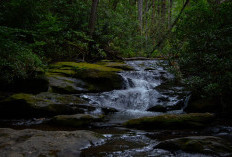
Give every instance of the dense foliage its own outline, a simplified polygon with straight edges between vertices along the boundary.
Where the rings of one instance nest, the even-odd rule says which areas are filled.
[[[210,3],[203,1],[195,3],[191,3],[191,7],[186,10],[174,31],[172,34],[172,38],[169,42],[171,45],[172,56],[179,56],[179,66],[185,80],[188,84],[193,93],[199,97],[205,98],[203,97],[219,98],[219,101],[223,104],[229,104],[228,99],[231,95],[232,91],[232,25],[232,2],[225,2],[220,4]]]
[[[223,104],[226,97],[231,96],[232,90],[232,14],[232,3],[228,0],[200,0],[196,1],[170,0],[144,0],[140,4],[141,0],[127,0],[123,1],[113,0],[100,0],[97,7],[97,18],[94,32],[90,34],[88,26],[90,22],[92,1],[88,0],[74,0],[70,1],[62,0],[4,0],[0,2],[0,82],[10,82],[16,79],[24,79],[32,76],[37,69],[51,62],[61,60],[81,60],[94,61],[100,59],[106,58],[110,59],[123,57],[144,56],[165,56],[177,58],[179,67],[178,72],[185,80],[193,93],[199,97],[218,97]]]
[[[0,52],[1,50],[0,59],[0,76],[5,76],[0,78],[0,79],[9,81],[15,78],[26,78],[39,66],[46,63],[59,60],[65,60],[82,59],[91,61],[101,58],[119,56],[135,56],[139,52],[147,50],[143,47],[144,35],[141,35],[138,30],[138,23],[136,19],[136,2],[131,6],[129,1],[124,1],[115,6],[114,1],[101,1],[98,6],[98,13],[97,24],[93,36],[88,35],[88,26],[91,7],[91,1],[81,0],[68,1],[62,0],[4,0],[0,2]],[[152,45],[150,41],[150,49]]]

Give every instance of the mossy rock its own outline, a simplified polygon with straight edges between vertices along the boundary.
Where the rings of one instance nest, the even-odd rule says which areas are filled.
[[[121,69],[113,68],[104,65],[96,64],[85,63],[65,62],[58,62],[51,65],[50,68],[46,74],[48,78],[53,92],[64,93],[72,93],[95,92],[100,92],[113,90],[122,88],[123,82],[123,78],[119,75],[116,73],[122,70]]]
[[[174,151],[180,150],[192,153],[197,153],[213,155],[222,156],[231,156],[232,154],[232,144],[227,141],[223,139],[218,137],[208,136],[190,136],[192,137],[187,137],[177,138],[169,140],[164,141],[158,144],[155,148],[163,149],[167,150]]]
[[[112,68],[105,66],[97,64],[86,63],[84,62],[79,63],[71,62],[56,62],[58,63],[53,63],[55,64],[50,65],[51,69],[61,69],[65,67],[71,67],[69,68],[74,70],[77,69],[89,69],[101,71],[116,72],[122,71],[120,69]]]
[[[71,77],[75,75],[75,71],[71,69],[50,69],[48,74],[46,75],[51,75],[60,74],[60,76],[64,76]]]
[[[108,67],[119,69],[127,71],[130,71],[135,70],[130,66],[129,66],[123,62],[119,62],[105,61],[100,61],[102,62],[98,62],[97,64],[102,65]]]
[[[82,127],[89,126],[93,123],[96,122],[103,121],[103,116],[96,116],[88,114],[76,114],[74,115],[60,115],[56,116],[52,119],[51,119],[49,123],[52,124],[60,126],[77,127]]]
[[[49,73],[47,73],[47,77],[48,77],[50,83],[49,84],[52,92],[58,93],[69,94],[76,94],[86,92],[88,92],[88,87],[84,81],[75,78],[63,76],[59,74]]]
[[[167,114],[158,116],[150,117],[144,117],[136,119],[133,119],[128,121],[123,124],[124,126],[129,127],[141,129],[154,129],[171,128],[175,129],[184,128],[197,128],[206,126],[206,124],[210,124],[210,122],[214,119],[214,115],[210,113],[192,113],[188,114]]]
[[[7,118],[26,118],[33,117],[48,116],[52,116],[60,114],[73,114],[77,112],[77,110],[73,108],[69,105],[68,104],[72,102],[71,96],[64,96],[46,93],[38,94],[40,95],[34,95],[21,93],[19,94],[15,94],[1,101],[0,102],[0,117]],[[72,99],[74,100],[76,104],[80,103],[80,105],[84,101],[79,98]],[[70,101],[69,103],[65,100],[63,99],[66,99]]]
[[[77,71],[77,73],[76,77],[80,78],[81,80],[85,81],[88,87],[89,88],[87,88],[89,92],[99,92],[108,91],[116,89],[121,89],[123,84],[123,79],[121,76],[114,72],[104,71],[98,71],[89,69],[88,71],[87,69],[85,70]]]

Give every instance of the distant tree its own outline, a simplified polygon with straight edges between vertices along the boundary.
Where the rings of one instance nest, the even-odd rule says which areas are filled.
[[[92,35],[94,31],[95,27],[95,25],[97,17],[97,8],[99,0],[92,0],[92,4],[90,16],[89,21],[89,29],[90,35]]]
[[[113,10],[116,10],[118,4],[120,0],[113,0],[113,2],[112,6]]]
[[[160,22],[165,23],[166,19],[165,20],[166,16],[166,0],[162,0],[161,9],[162,7],[161,11],[161,15],[162,19],[161,18],[162,21]]]
[[[172,14],[173,0],[169,0],[169,9],[168,22],[169,30],[171,28]]]
[[[140,29],[142,33],[143,25],[143,0],[138,0],[138,18],[140,25]]]

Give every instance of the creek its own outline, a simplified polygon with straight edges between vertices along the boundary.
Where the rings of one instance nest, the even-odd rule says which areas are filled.
[[[220,126],[209,127],[204,129],[171,129],[173,130],[167,129],[139,130],[126,128],[121,124],[129,120],[142,117],[153,116],[168,114],[183,114],[189,99],[189,91],[186,91],[183,86],[175,82],[174,74],[169,73],[165,68],[168,62],[161,60],[138,60],[134,61],[126,61],[126,64],[133,68],[135,70],[121,71],[118,74],[123,78],[123,87],[124,88],[105,92],[92,93],[70,94],[72,96],[76,96],[82,98],[86,103],[81,106],[88,106],[85,109],[85,114],[97,116],[104,114],[104,122],[93,122],[95,124],[82,129],[101,134],[102,135],[102,139],[87,146],[81,149],[80,157],[90,157],[94,156],[99,157],[143,157],[150,156],[154,157],[159,156],[164,157],[168,156],[170,157],[174,156],[183,157],[190,156],[197,157],[218,156],[216,155],[206,155],[202,153],[187,153],[181,150],[175,151],[169,151],[155,147],[162,141],[180,137],[193,136],[222,136],[230,134],[232,131],[232,127]],[[50,118],[44,117],[30,119],[4,119],[0,121],[0,126],[18,129],[34,129],[50,131],[70,131],[77,130],[76,128],[55,126],[51,126],[45,122],[50,120]],[[91,107],[91,111],[87,109]],[[103,111],[107,109],[107,113]],[[69,105],[72,105],[71,101]]]

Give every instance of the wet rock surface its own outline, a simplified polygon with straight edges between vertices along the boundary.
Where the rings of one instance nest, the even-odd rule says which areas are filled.
[[[101,136],[93,132],[84,130],[80,131],[42,131],[29,129],[21,130],[17,130],[2,128],[0,128],[0,148],[1,156],[13,156],[17,157],[26,156],[51,156],[64,157],[62,156],[76,157],[80,155],[82,149],[98,141]]]
[[[177,138],[173,139],[164,141],[158,144],[155,148],[159,148],[168,150],[173,151],[182,150],[187,152],[196,153],[208,154],[220,156],[231,156],[232,154],[232,148],[231,143],[223,139],[218,137],[208,136],[192,136],[190,137]]]
[[[197,128],[206,126],[208,124],[213,121],[214,117],[214,115],[209,113],[192,113],[188,114],[167,114],[158,116],[150,117],[144,117],[136,119],[133,119],[126,122],[122,125],[129,127],[143,129],[154,129],[165,128]]]

